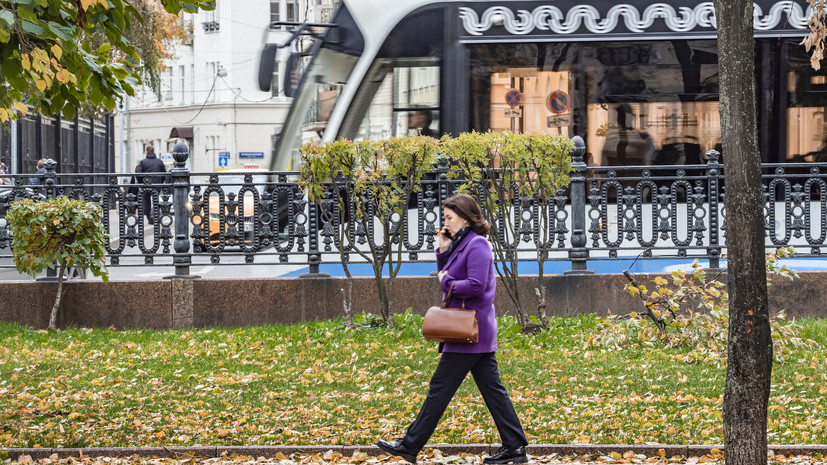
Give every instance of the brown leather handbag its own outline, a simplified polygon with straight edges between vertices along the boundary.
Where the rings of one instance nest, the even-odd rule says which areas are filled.
[[[476,311],[465,307],[465,300],[463,300],[462,308],[446,308],[450,299],[454,284],[453,282],[441,306],[433,306],[428,309],[424,318],[422,329],[423,336],[426,340],[436,342],[463,343],[476,343],[479,339],[479,329]]]

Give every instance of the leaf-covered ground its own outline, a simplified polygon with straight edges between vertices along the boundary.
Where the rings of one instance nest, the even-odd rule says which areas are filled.
[[[334,465],[380,465],[399,462],[398,458],[385,455],[370,457],[366,453],[357,451],[350,456],[346,456],[331,451],[321,454],[294,454],[289,456],[279,455],[271,458],[237,455],[208,458],[202,458],[191,456],[180,456],[176,458],[150,458],[137,456],[116,458],[112,457],[75,457],[61,459],[55,454],[48,458],[33,460],[28,456],[21,456],[16,460],[8,459],[0,463],[27,465],[266,465],[274,464],[287,465],[311,464]],[[687,464],[708,463],[723,464],[723,453],[714,453],[701,457],[677,458],[649,457],[628,453],[603,456],[529,456],[530,463],[554,464]],[[419,463],[448,464],[482,464],[482,456],[470,454],[447,455],[438,450],[429,450],[419,456]],[[768,464],[825,464],[821,457],[776,455],[769,452],[768,457]]]
[[[106,447],[117,446],[326,444],[370,445],[380,438],[397,438],[412,421],[426,394],[428,380],[438,359],[435,344],[424,342],[419,333],[420,316],[398,315],[396,330],[366,325],[346,331],[339,320],[292,325],[157,331],[123,331],[73,328],[57,332],[40,331],[13,324],[0,324],[0,447]],[[535,335],[519,334],[512,319],[500,319],[500,368],[531,443],[722,444],[721,416],[725,369],[723,356],[696,357],[698,352],[683,348],[664,349],[628,342],[624,345],[601,345],[600,336],[606,321],[593,316],[552,319],[551,328]],[[827,320],[802,320],[798,336],[816,343],[786,350],[783,364],[774,365],[768,437],[773,444],[827,444]],[[466,380],[446,413],[431,443],[497,443],[496,429],[472,381]]]

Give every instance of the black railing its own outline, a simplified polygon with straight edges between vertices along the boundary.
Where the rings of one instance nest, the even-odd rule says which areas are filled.
[[[176,275],[187,276],[191,264],[297,264],[309,266],[311,274],[319,271],[320,264],[341,263],[338,227],[353,211],[341,213],[333,202],[311,203],[298,187],[298,172],[190,173],[185,167],[186,153],[176,153],[176,168],[164,183],[153,183],[149,176],[142,185],[123,185],[133,174],[58,174],[51,163],[36,185],[28,185],[30,175],[10,175],[13,185],[0,187],[0,219],[14,200],[62,195],[94,202],[102,207],[108,238],[106,248],[110,266],[175,266]],[[718,268],[726,244],[725,174],[716,151],[707,153],[707,164],[674,166],[585,167],[583,160],[584,148],[580,139],[572,160],[576,169],[569,189],[561,190],[548,206],[549,228],[542,227],[539,206],[532,198],[521,198],[509,215],[518,233],[502,235],[502,240],[517,246],[519,260],[534,261],[541,240],[549,245],[549,261],[570,261],[573,273],[588,273],[587,260],[680,258],[708,260],[710,268]],[[783,246],[794,246],[798,257],[820,256],[827,243],[827,164],[764,164],[765,213],[768,251]],[[389,225],[395,230],[400,227],[404,262],[433,261],[434,234],[441,222],[440,204],[462,181],[448,179],[445,160],[422,180],[422,187],[403,214],[395,214]],[[363,228],[352,226],[348,231],[352,247],[361,247],[369,234],[381,234],[378,221]],[[12,267],[9,233],[4,220],[0,221],[0,267]],[[350,263],[361,260],[351,247],[344,254]]]

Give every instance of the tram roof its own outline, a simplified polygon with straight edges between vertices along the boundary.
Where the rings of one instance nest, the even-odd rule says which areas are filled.
[[[363,34],[367,44],[382,42],[396,25],[413,12],[424,7],[456,6],[462,26],[461,34],[471,40],[492,37],[508,40],[523,38],[555,37],[559,40],[599,40],[604,37],[617,35],[654,34],[658,36],[715,36],[715,24],[714,7],[712,1],[682,0],[668,0],[657,2],[649,0],[628,0],[620,4],[615,0],[584,1],[580,0],[533,1],[517,0],[395,0],[391,3],[384,0],[343,0]],[[808,30],[807,19],[809,12],[806,0],[755,0],[755,37],[784,35],[801,36]]]

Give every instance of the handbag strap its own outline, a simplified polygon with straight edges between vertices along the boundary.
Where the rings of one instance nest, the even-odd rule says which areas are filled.
[[[453,282],[452,282],[449,288],[449,290],[446,296],[445,300],[443,300],[441,308],[447,308],[448,303],[451,297],[452,291],[455,283]],[[463,298],[462,305],[462,310],[466,310],[465,298],[464,300]]]

